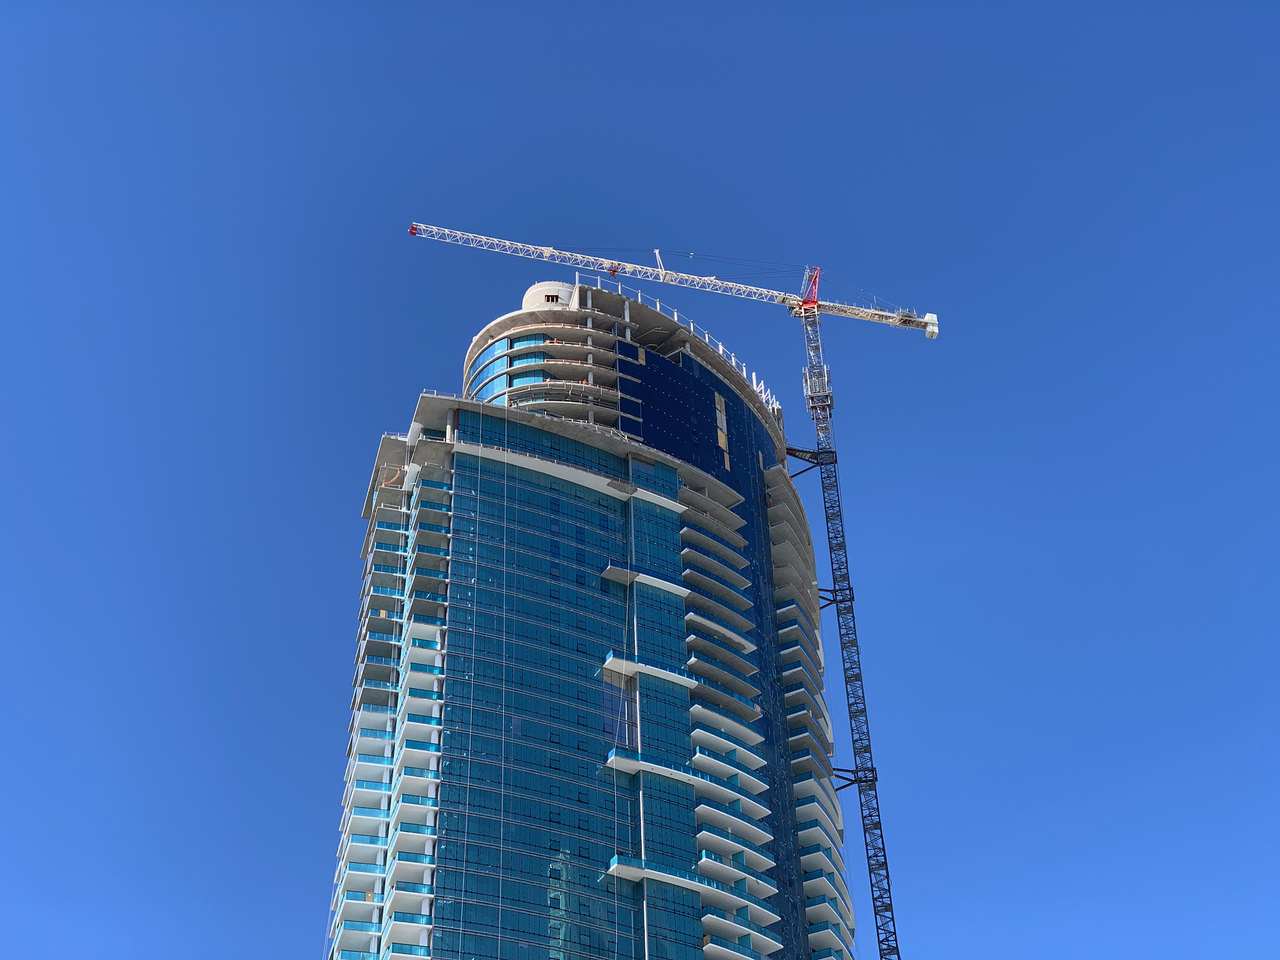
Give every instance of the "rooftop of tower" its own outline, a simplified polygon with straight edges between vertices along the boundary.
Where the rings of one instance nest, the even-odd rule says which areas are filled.
[[[474,337],[464,360],[464,395],[483,400],[503,394],[497,401],[562,417],[611,425],[617,418],[616,373],[611,369],[622,342],[669,357],[684,351],[709,369],[748,404],[773,435],[779,448],[786,448],[781,407],[772,393],[724,344],[669,305],[610,280],[592,276],[592,283],[539,282],[525,292],[520,309],[491,321]],[[512,370],[521,370],[521,384],[493,383]],[[509,346],[499,349],[502,339],[511,338]],[[512,359],[523,348],[518,367]],[[517,346],[516,341],[527,336],[532,339]]]

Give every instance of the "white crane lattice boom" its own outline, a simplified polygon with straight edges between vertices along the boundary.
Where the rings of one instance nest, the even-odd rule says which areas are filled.
[[[415,236],[537,260],[604,272],[612,276],[624,276],[753,300],[784,305],[797,314],[806,304],[799,295],[702,276],[563,251],[551,247],[531,245],[414,222],[408,231]],[[938,331],[937,317],[933,313],[920,316],[909,310],[890,311],[819,300],[816,305],[818,312],[926,331],[926,337],[936,338]]]

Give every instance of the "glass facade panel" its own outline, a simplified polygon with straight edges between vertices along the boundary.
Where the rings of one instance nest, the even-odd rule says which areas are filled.
[[[542,371],[536,371],[510,375],[509,379],[511,387],[520,386],[525,384],[546,382],[552,379],[549,375]]]
[[[507,350],[509,341],[505,338],[499,338],[486,347],[476,358],[473,362],[467,376],[468,381],[472,380],[474,372],[496,357]]]
[[[510,361],[510,365],[513,367],[535,363],[544,361],[548,359],[548,354],[541,352],[529,352],[531,353],[518,354],[513,356]]]
[[[464,409],[458,412],[458,437],[468,442],[509,449],[513,451],[556,461],[613,477],[625,479],[628,475],[627,462],[623,458],[592,446],[582,441],[575,440],[523,423]]]
[[[475,393],[476,400],[488,400],[498,394],[505,392],[508,387],[508,379],[506,375],[502,375],[497,377],[481,386]]]
[[[631,480],[640,487],[651,490],[674,500],[678,496],[679,482],[678,474],[674,467],[661,463],[649,463],[632,458],[631,464]]]
[[[470,381],[474,383],[484,382],[494,375],[507,369],[510,365],[510,358],[504,356],[496,359],[482,367]]]
[[[433,956],[463,958],[484,937],[486,956],[591,956],[604,949],[635,956],[637,906],[627,883],[602,886],[599,879],[617,850],[637,851],[636,802],[630,776],[601,768],[600,761],[618,740],[627,741],[617,690],[600,679],[600,665],[610,651],[624,652],[626,605],[623,587],[600,579],[598,572],[626,551],[626,502],[547,475],[469,456],[455,456],[454,539],[450,572],[449,691],[444,714],[441,814]]]

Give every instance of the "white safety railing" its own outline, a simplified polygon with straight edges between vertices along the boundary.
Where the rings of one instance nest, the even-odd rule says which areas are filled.
[[[700,340],[730,364],[743,378],[751,383],[753,388],[764,404],[772,411],[781,407],[775,396],[765,387],[764,382],[717,339],[708,331],[691,320],[680,316],[676,308],[663,305],[659,298],[648,296],[638,289],[627,286],[613,278],[604,278],[597,275],[584,275],[580,272],[575,272],[575,286],[583,285],[592,286],[588,281],[594,280],[595,289],[608,289],[653,309],[690,331],[693,337]]]

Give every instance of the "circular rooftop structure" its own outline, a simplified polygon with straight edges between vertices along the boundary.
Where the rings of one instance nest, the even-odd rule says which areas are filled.
[[[464,362],[464,395],[469,399],[549,414],[560,418],[616,426],[619,418],[618,351],[629,354],[637,347],[669,358],[684,351],[712,370],[749,404],[784,447],[781,407],[737,358],[717,341],[657,302],[653,306],[606,288],[550,281],[534,284],[525,292],[520,310],[492,321],[473,339]]]

